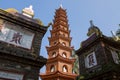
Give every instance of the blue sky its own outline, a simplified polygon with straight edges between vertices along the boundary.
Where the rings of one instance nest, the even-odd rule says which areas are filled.
[[[1,9],[14,8],[18,10],[21,14],[22,9],[29,6],[29,5],[33,5],[33,7],[35,14],[35,18],[39,18],[44,24],[45,25],[49,24],[48,23],[53,21],[55,13],[55,9],[58,9],[60,6],[61,3],[63,6],[63,8],[67,9],[67,13],[70,27],[69,25],[69,27],[71,31],[72,43],[72,44],[76,50],[80,47],[80,42],[86,39],[87,39],[86,32],[87,34],[88,29],[90,26],[89,21],[92,20],[95,25],[98,26],[103,33],[104,35],[111,36],[110,30],[116,31],[119,27],[118,28],[118,24],[120,24],[120,0],[0,0],[0,7]],[[50,32],[51,28],[49,28],[43,39],[41,49],[41,55],[45,57],[47,57],[47,53],[45,47],[49,45],[47,37],[51,36],[50,35]]]

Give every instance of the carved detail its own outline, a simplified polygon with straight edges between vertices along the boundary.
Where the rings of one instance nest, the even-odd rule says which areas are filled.
[[[49,27],[53,24],[52,23],[53,22],[48,23],[48,27]]]
[[[89,36],[93,34],[94,33],[96,33],[98,35],[102,35],[102,33],[98,27],[93,24],[93,23],[91,19],[90,24],[91,26],[88,30],[87,36]]]
[[[0,19],[0,32],[2,30],[4,21]]]

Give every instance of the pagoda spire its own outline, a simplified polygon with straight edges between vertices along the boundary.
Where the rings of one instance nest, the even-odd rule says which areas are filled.
[[[63,8],[62,1],[63,0],[60,0],[60,8]]]
[[[64,5],[60,4],[60,8],[63,8],[63,6]]]

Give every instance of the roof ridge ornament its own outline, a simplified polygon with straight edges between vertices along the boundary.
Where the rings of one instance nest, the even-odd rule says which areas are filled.
[[[63,6],[64,5],[60,4],[60,8],[63,8]]]
[[[112,31],[113,39],[115,39],[115,41],[120,41],[120,30],[119,28],[116,32],[116,35],[114,32],[114,35]],[[119,26],[120,28],[120,23]]]
[[[94,25],[92,20],[90,20],[90,26],[88,30],[87,36],[90,36],[94,34],[94,32],[97,36],[98,35],[102,36],[102,33],[98,27]]]
[[[93,21],[94,20],[90,20],[90,24],[92,28],[94,26]]]
[[[111,31],[112,36],[115,41],[118,41],[119,39],[119,37],[113,32],[115,31]]]
[[[33,6],[31,5],[28,7],[27,7],[22,10],[22,14],[31,18],[33,18],[34,14]]]

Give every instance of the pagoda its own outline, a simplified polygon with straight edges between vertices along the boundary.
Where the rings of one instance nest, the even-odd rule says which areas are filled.
[[[52,30],[50,30],[51,36],[52,37],[48,37],[49,43],[49,47],[46,47],[48,55],[48,58],[46,66],[46,73],[44,74],[40,74],[41,79],[44,80],[75,80],[77,75],[73,73],[73,67],[75,59],[72,59],[71,55],[72,55],[73,46],[72,48],[71,46],[71,42],[72,38],[70,36],[70,32],[68,23],[66,10],[61,6],[59,6],[61,7],[56,10],[52,26]]]

